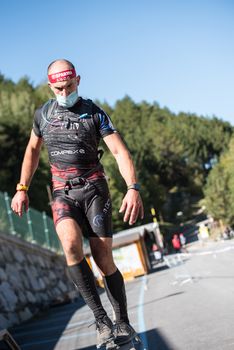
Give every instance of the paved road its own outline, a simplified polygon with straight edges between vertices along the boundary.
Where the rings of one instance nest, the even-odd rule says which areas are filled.
[[[149,275],[138,278],[126,284],[130,317],[133,325],[139,333],[145,348],[149,350],[229,350],[234,349],[234,247],[234,240],[216,243],[207,243],[203,246],[195,243],[189,248],[189,254],[181,254],[166,256],[166,262]],[[23,350],[95,350],[95,329],[94,325],[88,328],[93,319],[90,310],[79,300],[78,302],[50,309],[47,313],[32,321],[13,330],[13,334]],[[104,293],[100,295],[107,310],[111,315],[111,307]]]

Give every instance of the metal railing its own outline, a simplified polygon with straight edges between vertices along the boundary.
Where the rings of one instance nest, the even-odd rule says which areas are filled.
[[[11,199],[7,192],[0,192],[0,231],[4,233],[13,235],[23,239],[32,243],[36,243],[41,246],[56,252],[58,253],[62,253],[62,249],[54,227],[53,220],[44,212],[40,212],[34,209],[30,208],[21,218],[14,214],[12,210],[10,205]]]

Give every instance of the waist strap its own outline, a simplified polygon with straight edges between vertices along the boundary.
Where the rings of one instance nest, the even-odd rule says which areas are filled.
[[[99,161],[97,165],[93,168],[84,173],[80,176],[69,179],[64,179],[59,177],[55,175],[52,176],[52,179],[57,180],[66,184],[66,185],[75,186],[80,184],[84,184],[87,180],[87,177],[91,175],[95,172],[99,170],[103,170],[103,168],[100,162],[101,157],[102,158],[104,151],[101,149],[99,149],[98,152],[98,159]]]
[[[87,180],[87,177],[91,175],[95,172],[99,170],[103,170],[101,163],[98,163],[97,166],[91,169],[84,173],[79,176],[69,179],[65,179],[55,175],[52,176],[52,179],[55,180],[62,182],[66,184],[70,184],[71,186],[75,186],[80,184],[84,184]]]

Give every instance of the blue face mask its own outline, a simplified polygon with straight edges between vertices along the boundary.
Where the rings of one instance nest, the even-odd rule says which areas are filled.
[[[63,107],[69,108],[73,106],[76,102],[78,98],[78,94],[77,91],[75,91],[73,92],[67,96],[56,95],[56,98],[59,105]]]

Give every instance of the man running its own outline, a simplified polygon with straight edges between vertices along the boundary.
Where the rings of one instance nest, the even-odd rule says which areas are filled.
[[[49,100],[35,112],[33,127],[22,165],[20,181],[17,185],[17,191],[12,201],[12,210],[21,217],[24,209],[28,209],[29,201],[27,192],[34,173],[38,167],[40,151],[43,141],[47,147],[51,169],[53,188],[53,202],[52,207],[54,223],[65,254],[70,277],[94,315],[97,329],[97,348],[114,341],[120,345],[128,342],[137,335],[129,322],[125,290],[123,277],[113,261],[112,248],[112,209],[110,196],[103,168],[100,162],[100,153],[97,148],[101,137],[117,161],[120,172],[126,183],[127,191],[122,203],[120,210],[124,215],[123,220],[131,225],[135,223],[138,217],[143,218],[143,206],[139,191],[134,166],[130,155],[120,136],[114,127],[108,115],[90,100],[84,99],[78,96],[78,86],[81,80],[72,63],[64,59],[59,59],[51,63],[48,68],[48,84],[56,99]],[[82,245],[82,230],[85,225],[88,235],[92,255],[102,275],[106,291],[115,312],[115,328],[103,307],[95,285],[95,280],[92,272],[84,256]]]

